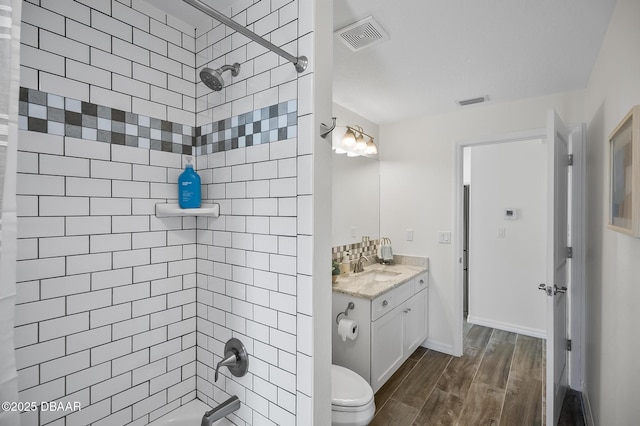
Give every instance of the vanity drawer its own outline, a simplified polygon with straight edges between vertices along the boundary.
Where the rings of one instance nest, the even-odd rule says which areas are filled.
[[[373,322],[384,315],[413,296],[414,292],[414,282],[413,279],[404,283],[390,291],[372,300],[371,318]]]
[[[371,320],[374,321],[393,309],[396,305],[396,298],[393,290],[392,290],[372,300]]]
[[[415,292],[416,293],[420,292],[428,287],[428,278],[427,273],[424,273],[419,275],[414,278]]]

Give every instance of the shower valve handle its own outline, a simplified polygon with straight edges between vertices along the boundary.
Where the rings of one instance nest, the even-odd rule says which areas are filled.
[[[233,349],[225,354],[225,358],[218,363],[216,367],[215,372],[214,381],[217,382],[219,375],[219,370],[221,366],[234,367],[240,362],[239,352]]]
[[[220,367],[226,366],[233,375],[237,377],[242,377],[247,373],[249,360],[247,351],[241,341],[236,338],[231,338],[225,345],[225,353],[224,357],[217,365],[215,371],[214,382],[218,380]]]

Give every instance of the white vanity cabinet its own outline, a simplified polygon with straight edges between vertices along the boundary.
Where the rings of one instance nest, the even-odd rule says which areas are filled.
[[[358,320],[360,331],[357,339],[344,341],[337,335],[337,325],[333,333],[333,363],[352,369],[365,378],[376,392],[428,336],[428,322],[427,309],[428,303],[427,276],[426,271],[373,299],[367,299],[339,293],[333,294],[333,305],[334,319],[347,306],[350,301],[354,302],[355,308],[349,311],[348,318]]]

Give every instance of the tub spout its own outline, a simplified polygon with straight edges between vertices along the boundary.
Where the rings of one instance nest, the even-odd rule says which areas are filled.
[[[211,410],[205,413],[203,417],[201,422],[201,426],[211,426],[215,422],[227,416],[240,408],[241,404],[239,398],[235,395],[230,398]]]

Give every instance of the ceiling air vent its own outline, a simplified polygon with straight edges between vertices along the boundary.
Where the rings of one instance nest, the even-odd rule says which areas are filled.
[[[371,16],[366,18],[355,23],[338,30],[334,33],[345,45],[355,52],[389,39],[388,35],[377,21]]]
[[[482,96],[484,97],[480,97],[462,100],[458,101],[459,106],[466,106],[474,104],[481,103],[488,101],[488,96]]]

